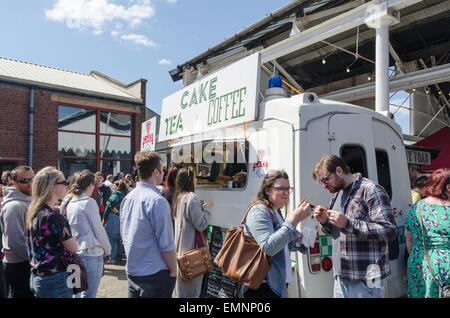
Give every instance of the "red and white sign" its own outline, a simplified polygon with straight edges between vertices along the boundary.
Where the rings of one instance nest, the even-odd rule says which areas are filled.
[[[258,155],[258,161],[253,164],[253,171],[254,171],[259,168],[265,168],[266,171],[270,170],[269,169],[269,164],[268,160],[264,160],[264,157],[266,153],[265,150],[261,149],[257,151]]]
[[[155,136],[156,128],[156,117],[153,117],[153,118],[149,120],[142,123],[141,138],[141,151],[153,151],[155,150],[156,134]]]

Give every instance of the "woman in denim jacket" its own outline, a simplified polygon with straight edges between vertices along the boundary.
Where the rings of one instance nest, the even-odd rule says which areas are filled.
[[[248,289],[244,286],[243,290],[245,298],[274,298],[287,297],[287,285],[291,280],[290,251],[299,251],[303,253],[307,253],[307,247],[301,244],[302,234],[295,228],[299,223],[311,215],[311,209],[309,203],[305,201],[301,202],[285,221],[283,218],[280,209],[286,205],[289,199],[291,189],[288,176],[286,172],[277,170],[268,172],[264,179],[255,199],[251,203],[253,206],[248,213],[244,228],[245,234],[255,239],[258,244],[265,253],[272,257],[272,261],[270,270],[259,289],[255,290]]]

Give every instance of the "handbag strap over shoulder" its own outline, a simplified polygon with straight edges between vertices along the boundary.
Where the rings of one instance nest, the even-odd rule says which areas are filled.
[[[184,221],[184,216],[187,203],[187,196],[186,194],[185,199],[183,205],[182,211],[181,222],[180,227],[178,240],[177,245],[176,254],[178,254],[180,241],[181,237],[182,230]]]
[[[248,207],[241,222],[241,224],[245,224],[246,220],[248,214],[251,209],[252,208],[256,205],[261,203],[262,202],[257,202],[253,204]],[[273,215],[270,211],[269,207],[267,207],[268,209],[268,211],[271,217],[272,223],[273,226],[274,224],[274,220]]]
[[[439,287],[441,290],[442,288],[442,287],[435,275],[432,268],[429,254],[427,248],[426,249],[425,239],[422,221],[421,210],[421,206],[423,203],[423,201],[420,201],[417,206],[417,210],[418,218],[420,224],[422,237],[422,241],[425,255],[427,262],[428,267],[431,274],[436,283]]]

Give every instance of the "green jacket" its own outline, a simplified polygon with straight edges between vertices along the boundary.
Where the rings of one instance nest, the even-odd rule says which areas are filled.
[[[106,224],[107,218],[112,209],[115,208],[119,209],[121,203],[125,196],[126,195],[122,192],[118,191],[117,192],[113,192],[107,201],[103,216],[103,220],[104,224]]]

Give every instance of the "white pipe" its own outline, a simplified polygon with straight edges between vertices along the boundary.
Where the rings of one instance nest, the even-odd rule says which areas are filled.
[[[30,89],[29,111],[29,130],[28,135],[29,139],[28,144],[28,166],[32,168],[33,166],[33,151],[34,131],[34,91],[35,93],[34,87]]]
[[[375,110],[386,115],[389,111],[389,53],[388,49],[389,45],[389,22],[382,22],[376,28],[376,83]]]

